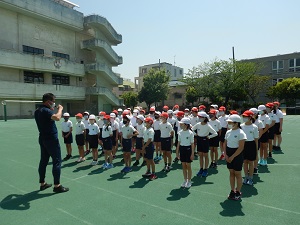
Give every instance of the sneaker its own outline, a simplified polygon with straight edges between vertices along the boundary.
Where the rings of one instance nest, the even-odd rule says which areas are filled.
[[[187,183],[187,181],[184,181],[181,185],[182,188],[185,188]]]
[[[158,161],[158,157],[157,155],[154,159],[154,161]]]
[[[176,156],[175,159],[172,161],[175,163],[179,161],[179,160]]]
[[[220,160],[225,160],[225,157],[223,153],[222,153],[219,159]]]
[[[259,159],[258,164],[258,165],[262,165],[263,159]]]
[[[263,161],[263,165],[266,166],[267,166],[267,160],[265,158]]]
[[[110,169],[115,167],[114,166],[111,162],[111,164],[107,164],[106,169]]]
[[[91,151],[90,150],[86,150],[84,154],[85,154],[85,156],[89,154]]]
[[[251,186],[253,186],[253,180],[252,179],[248,179],[247,184]]]
[[[234,200],[240,200],[241,198],[241,192],[237,191],[236,190]]]
[[[202,175],[202,177],[207,177],[208,175],[208,170],[206,169],[204,169]]]
[[[98,164],[98,161],[93,160],[90,165],[94,166]]]
[[[164,168],[161,170],[164,172],[168,171],[167,170],[167,165],[165,164]]]
[[[151,174],[149,178],[149,180],[153,181],[153,180],[157,179],[157,178],[156,174]]]
[[[231,191],[228,196],[228,199],[234,200],[235,198],[235,192],[231,190]]]
[[[203,168],[201,168],[197,174],[197,176],[202,176],[203,170]]]
[[[69,188],[65,187],[64,188],[61,184],[60,186],[56,187],[53,188],[53,192],[57,193],[61,193],[69,191]]]
[[[272,152],[269,152],[268,157],[269,158],[274,158],[272,156]]]
[[[248,178],[244,178],[243,180],[243,184],[246,184],[244,185],[248,184],[248,180],[249,182]]]
[[[253,174],[257,175],[258,173],[258,168],[254,168],[254,173]]]
[[[106,161],[102,166],[103,169],[107,169],[108,164],[109,165]]]
[[[77,161],[76,159],[76,162],[82,162],[82,157],[79,157]]]
[[[167,166],[166,168],[166,172],[171,172],[169,171],[173,168],[171,166]]]
[[[125,171],[123,172],[128,173],[132,171],[132,168],[130,167],[126,167]]]
[[[126,173],[125,172],[127,169],[126,165],[121,171],[122,173]]]
[[[146,173],[141,176],[144,178],[149,178],[151,175],[150,171],[147,171]]]
[[[66,157],[62,160],[66,161],[69,160],[72,156],[73,155],[66,155]]]
[[[185,187],[188,188],[190,188],[192,184],[191,185],[191,181],[190,181],[186,182],[186,183]]]
[[[158,158],[159,161],[162,160],[162,156],[160,155]]]
[[[218,164],[216,163],[214,163],[213,168],[217,168],[218,166]]]
[[[140,165],[142,166],[145,166],[146,165],[146,161],[142,161],[144,162]]]
[[[40,186],[40,191],[42,191],[52,186],[52,184],[49,184],[45,183],[44,185]]]
[[[214,163],[212,161],[209,167],[210,168],[214,168]]]
[[[133,165],[134,166],[135,166],[139,165],[139,161],[137,159]]]

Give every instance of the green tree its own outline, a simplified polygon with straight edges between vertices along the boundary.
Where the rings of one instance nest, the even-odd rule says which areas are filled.
[[[125,92],[125,93],[121,95],[121,99],[122,98],[124,99],[124,103],[126,107],[130,107],[132,108],[136,106],[137,106],[138,100],[138,94],[133,92]]]
[[[269,89],[268,96],[270,97],[277,98],[280,100],[285,100],[287,104],[294,105],[297,99],[300,99],[300,78],[299,78],[293,77],[295,78],[289,78],[285,79],[281,82],[278,83],[274,86]]]
[[[138,98],[139,102],[145,102],[149,108],[152,103],[156,103],[167,99],[169,91],[169,87],[168,85],[169,79],[170,79],[165,70],[159,70],[151,69],[143,78],[143,86],[141,90],[138,94]]]
[[[193,87],[191,86],[187,88],[185,95],[187,103],[192,103],[192,104],[196,101],[198,100],[198,95],[196,89]]]

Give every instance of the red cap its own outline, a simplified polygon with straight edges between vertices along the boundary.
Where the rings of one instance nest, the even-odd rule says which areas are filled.
[[[179,108],[179,105],[174,105],[174,108]]]
[[[78,113],[74,116],[77,117],[82,118],[84,116],[80,113]]]
[[[222,105],[219,109],[219,111],[226,111],[226,108],[223,106]]]
[[[191,110],[191,111],[196,112],[198,112],[198,108],[197,107],[193,107]]]
[[[164,112],[159,116],[161,117],[165,117],[167,120],[168,116],[169,118],[168,113]]]
[[[140,110],[140,114],[141,113],[145,114],[145,110]]]
[[[183,117],[184,116],[184,112],[182,111],[178,111],[177,113],[177,117]]]
[[[111,111],[116,114],[118,114],[118,111],[116,110]]]
[[[245,117],[250,117],[254,115],[254,113],[252,111],[248,110],[247,110],[241,115]]]
[[[144,121],[146,123],[153,124],[153,119],[150,117],[146,117]]]
[[[163,105],[163,109],[164,109],[168,110],[169,108],[169,107],[165,105],[164,107]]]
[[[217,111],[215,109],[211,109],[209,112],[209,114],[216,114]]]
[[[110,115],[105,115],[103,119],[108,120],[110,120]]]
[[[239,113],[235,110],[231,110],[230,113],[232,115],[236,114],[237,116],[238,114]]]
[[[278,101],[276,101],[274,102],[272,103],[277,105],[280,106],[280,103]]]
[[[274,104],[272,103],[267,103],[265,106],[269,108],[273,108],[274,106]]]
[[[155,107],[151,107],[150,110],[150,112],[155,112]]]
[[[103,111],[100,111],[99,114],[100,117],[101,115],[104,116],[107,114]]]
[[[206,109],[206,106],[205,105],[201,105],[200,104],[199,109]]]

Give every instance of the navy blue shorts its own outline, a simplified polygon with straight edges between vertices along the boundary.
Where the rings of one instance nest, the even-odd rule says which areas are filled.
[[[155,134],[154,132],[154,142],[160,142],[161,140],[160,135],[161,137],[161,131],[159,130],[154,130]]]
[[[122,140],[123,152],[131,152],[132,146],[132,140],[130,139],[125,139],[123,138]]]
[[[222,127],[221,131],[220,140],[222,142],[226,141],[225,140],[225,135],[227,131],[227,128]]]
[[[256,159],[257,153],[256,149],[256,145],[255,141],[246,141],[244,145],[244,146],[243,154],[244,160],[255,161]]]
[[[92,148],[98,148],[98,135],[89,135],[88,139],[89,141],[89,147]]]
[[[99,128],[100,132],[99,136],[99,140],[102,140],[102,132],[103,128]]]
[[[201,137],[197,136],[197,152],[208,153],[209,151],[209,139],[206,137]]]
[[[233,159],[231,163],[228,163],[227,161],[227,168],[229,169],[233,169],[235,171],[241,171],[243,166],[243,152],[241,153]],[[232,148],[226,147],[226,153],[228,157],[232,156],[235,152],[238,149],[236,148]]]
[[[137,149],[141,150],[143,146],[143,138],[141,137],[137,137],[136,140],[136,149]]]
[[[112,146],[116,146],[117,144],[116,137],[117,139],[116,134],[116,130],[113,131],[113,136],[111,137],[112,145]]]
[[[274,132],[275,128],[273,125],[270,129],[269,127],[268,134],[268,139],[274,140],[272,139],[274,139]]]
[[[71,132],[70,135],[66,138],[64,137],[64,141],[65,144],[69,144],[73,143],[73,137]],[[63,135],[65,136],[66,135],[70,132],[63,132]]]
[[[75,136],[76,142],[77,145],[80,146],[84,146],[84,140],[85,142],[84,135],[82,134],[77,135]]]
[[[152,142],[145,148],[145,153],[144,157],[149,160],[152,160],[153,159],[154,151],[154,146]]]
[[[217,137],[211,138],[209,140],[209,146],[212,147],[219,147],[219,143],[220,139],[219,136],[215,136]]]
[[[260,143],[268,143],[268,131],[264,133],[263,133],[259,140]]]
[[[280,125],[280,123],[275,123],[274,128],[274,133],[275,135],[279,135],[282,133],[279,131]]]
[[[192,154],[192,150],[191,146],[179,146],[180,157],[180,161],[183,162],[187,163],[191,163],[193,161],[190,158]]]
[[[106,150],[112,150],[112,142],[111,137],[106,137],[108,138],[102,138],[103,145],[103,149]]]
[[[161,142],[161,150],[164,151],[171,151],[171,138],[169,137],[167,138],[160,138]]]
[[[88,141],[89,134],[88,136],[89,133],[89,129],[85,129],[85,135],[86,133],[85,140],[87,143]]]

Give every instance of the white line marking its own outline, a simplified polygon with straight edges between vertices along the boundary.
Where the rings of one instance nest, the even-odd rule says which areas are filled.
[[[23,193],[27,193],[27,192],[21,189],[20,189],[17,187],[11,184],[0,179],[0,181],[12,188],[13,188],[18,191]]]
[[[60,208],[55,208],[58,210],[68,215],[73,218],[82,222],[88,225],[93,225],[93,224],[85,220],[80,219],[82,218],[77,217],[74,215]]]
[[[268,164],[268,166],[300,166],[300,164],[280,164],[277,163],[273,164]]]

